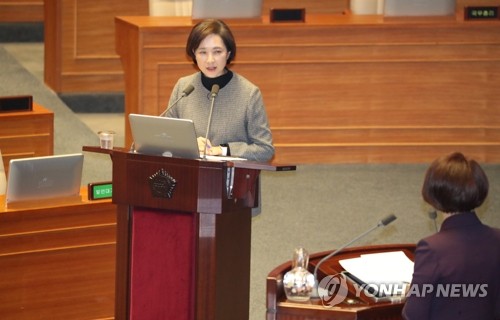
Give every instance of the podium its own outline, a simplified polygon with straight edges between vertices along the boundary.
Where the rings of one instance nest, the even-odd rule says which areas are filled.
[[[246,161],[215,161],[169,158],[132,153],[124,149],[107,150],[96,147],[84,147],[83,150],[110,154],[113,164],[113,203],[117,204],[117,253],[115,319],[166,319],[189,320],[249,319],[251,220],[251,209],[258,204],[258,178],[261,170],[295,170],[295,166],[282,166]]]
[[[291,270],[291,261],[279,265],[268,274],[266,291],[267,297],[267,304],[266,320],[324,320],[328,319],[349,320],[400,320],[404,301],[376,299],[367,295],[362,291],[358,292],[353,285],[347,282],[348,290],[346,298],[336,306],[324,306],[320,298],[315,298],[306,303],[288,301],[283,288],[283,278],[286,273]],[[323,263],[318,270],[318,280],[321,281],[325,276],[338,274],[344,271],[338,260],[358,257],[363,254],[396,251],[403,251],[407,257],[414,261],[415,244],[391,244],[383,245],[348,248]],[[332,252],[323,252],[311,255],[309,266],[311,273],[319,261]]]

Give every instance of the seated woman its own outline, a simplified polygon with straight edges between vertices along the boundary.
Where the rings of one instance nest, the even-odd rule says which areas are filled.
[[[423,199],[445,216],[439,232],[420,241],[416,248],[413,278],[403,311],[404,320],[443,320],[474,319],[489,320],[500,319],[500,229],[490,227],[481,223],[474,210],[482,205],[488,194],[489,184],[486,174],[476,161],[468,159],[462,153],[454,153],[434,161],[427,170],[422,190]]]

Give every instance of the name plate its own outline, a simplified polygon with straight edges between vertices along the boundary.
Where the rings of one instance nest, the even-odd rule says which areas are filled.
[[[494,6],[468,6],[470,7],[465,7],[464,14],[465,15],[464,19],[467,20],[494,20],[499,18],[498,14],[499,8],[500,7]]]
[[[33,105],[32,96],[8,96],[0,97],[0,112],[5,112],[26,111],[32,111]]]
[[[274,9],[274,8],[270,10],[270,21],[273,22],[305,22],[305,8],[300,8]]]
[[[107,199],[112,198],[112,192],[113,188],[112,186],[112,182],[102,182],[98,183],[89,183],[88,188],[88,194],[89,200],[96,200]]]

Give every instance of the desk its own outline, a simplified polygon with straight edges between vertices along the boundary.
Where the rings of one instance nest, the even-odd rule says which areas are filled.
[[[116,207],[110,200],[90,201],[86,200],[87,195],[86,188],[82,188],[82,202],[71,205],[52,207],[48,206],[31,209],[6,210],[4,205],[5,197],[0,197],[0,312],[2,319],[30,320],[37,319],[112,319],[114,312],[114,299],[116,224]]]
[[[496,76],[500,71],[500,21],[469,22],[450,17],[398,19],[385,19],[381,16],[368,16],[307,14],[306,23],[270,23],[266,17],[258,21],[228,21],[236,39],[238,50],[232,70],[241,74],[260,87],[268,114],[276,150],[275,162],[286,163],[428,163],[440,155],[459,150],[482,162],[500,162],[500,78]],[[125,79],[125,112],[158,115],[165,109],[172,89],[178,78],[196,71],[184,52],[186,39],[193,25],[189,17],[116,17],[116,49],[122,60]],[[126,146],[131,144],[130,127],[126,124]]]
[[[347,298],[341,303],[330,308],[325,308],[319,299],[315,299],[308,303],[300,303],[287,301],[284,291],[282,281],[284,276],[291,268],[291,262],[289,261],[279,266],[270,272],[267,279],[267,286],[266,290],[267,298],[267,320],[325,320],[329,319],[344,320],[376,320],[380,319],[389,320],[397,320],[401,319],[401,314],[404,303],[376,302],[363,295],[356,296],[355,291],[350,289]],[[334,275],[344,270],[337,261],[344,259],[358,257],[362,254],[402,250],[411,260],[415,259],[413,253],[416,246],[412,244],[404,244],[402,245],[385,245],[351,248],[347,249],[323,263],[318,271],[318,277],[320,280],[327,275]],[[313,270],[317,262],[330,253],[330,251],[311,255],[310,262],[310,266]],[[348,300],[353,303],[347,304]]]
[[[6,172],[8,172],[8,166],[11,159],[20,158],[52,155],[54,148],[54,116],[53,112],[33,102],[33,111],[0,112],[0,147]]]

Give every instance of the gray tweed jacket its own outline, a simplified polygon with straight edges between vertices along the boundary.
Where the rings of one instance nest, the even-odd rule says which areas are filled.
[[[228,84],[221,89],[215,99],[210,130],[208,137],[213,145],[228,144],[232,155],[255,161],[268,161],[274,156],[274,149],[271,132],[261,93],[259,88],[243,77],[233,71],[233,77]],[[186,87],[190,84],[194,86],[194,91],[188,96],[180,100],[177,105],[170,109],[166,116],[169,117],[191,119],[194,123],[197,136],[205,137],[206,133],[211,103],[210,91],[203,86],[201,80],[201,72],[190,75],[179,79],[174,88],[171,95],[169,105],[179,98]]]

